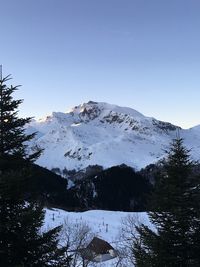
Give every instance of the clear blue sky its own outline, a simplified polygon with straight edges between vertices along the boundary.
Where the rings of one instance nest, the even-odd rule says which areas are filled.
[[[194,0],[0,0],[0,34],[0,64],[3,64],[4,74],[13,74],[13,84],[23,84],[16,96],[25,99],[20,115],[41,117],[53,111],[65,111],[70,107],[89,100],[102,101],[134,108],[146,115],[177,124],[186,128],[200,123],[200,0]]]

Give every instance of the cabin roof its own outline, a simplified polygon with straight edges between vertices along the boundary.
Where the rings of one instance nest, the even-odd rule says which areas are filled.
[[[79,250],[80,254],[81,252],[82,257],[88,260],[96,262],[100,262],[115,258],[117,256],[117,252],[116,251],[109,243],[104,240],[97,237],[94,237],[87,247]]]
[[[101,239],[97,237],[94,237],[92,241],[91,241],[87,247],[87,249],[88,249],[92,251],[96,254],[106,254],[110,251],[108,250],[114,250],[114,249],[109,243],[104,240]]]

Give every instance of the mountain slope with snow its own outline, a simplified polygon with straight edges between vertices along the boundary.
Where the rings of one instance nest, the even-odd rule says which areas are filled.
[[[36,163],[49,169],[56,168],[72,170],[73,169],[79,170],[91,165],[100,165],[106,168],[124,163],[137,169],[139,169],[162,158],[172,139],[176,137],[178,130],[181,137],[185,138],[185,143],[188,148],[192,148],[192,155],[195,160],[200,159],[200,131],[198,126],[187,130],[184,130],[167,122],[163,122],[150,117],[146,117],[140,113],[130,108],[121,107],[104,103],[99,103],[90,101],[73,108],[66,113],[54,112],[43,120],[35,121],[30,124],[27,129],[28,132],[37,131],[38,133],[33,143],[44,149],[44,152]]]

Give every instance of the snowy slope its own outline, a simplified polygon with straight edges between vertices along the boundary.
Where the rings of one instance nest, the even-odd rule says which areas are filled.
[[[149,224],[148,218],[145,212],[131,212],[111,211],[97,210],[93,210],[82,212],[70,212],[59,209],[50,209],[52,210],[47,209],[45,217],[45,224],[44,229],[46,230],[63,224],[66,220],[72,223],[85,222],[90,226],[93,232],[97,234],[98,237],[106,240],[109,242],[115,242],[118,237],[119,231],[121,227],[122,220],[129,215],[134,216],[137,221],[142,222],[146,224]]]
[[[140,113],[130,108],[121,107],[104,103],[99,103],[90,101],[73,108],[65,113],[56,112],[42,120],[32,122],[27,129],[28,132],[37,131],[38,133],[34,143],[45,149],[42,156],[38,159],[37,163],[49,169],[55,168],[80,170],[90,165],[100,165],[106,168],[124,163],[139,169],[162,158],[164,154],[164,150],[168,148],[170,141],[176,136],[178,128],[180,133],[181,137],[185,138],[185,144],[192,149],[192,155],[196,161],[200,156],[200,126],[185,130],[166,122],[162,122],[150,117],[146,117]]]
[[[90,227],[92,232],[98,237],[107,241],[116,249],[118,248],[119,242],[121,242],[120,236],[120,232],[122,228],[122,221],[129,216],[131,216],[136,224],[141,223],[151,226],[146,213],[132,212],[105,211],[101,210],[94,210],[83,212],[69,212],[58,209],[53,209],[51,210],[47,209],[45,216],[45,223],[42,229],[45,231],[57,226],[62,225],[64,230],[66,220],[70,225],[75,225],[85,223]],[[106,262],[96,265],[102,267],[111,267],[116,266],[118,259],[118,258]],[[61,240],[64,237],[61,235]]]

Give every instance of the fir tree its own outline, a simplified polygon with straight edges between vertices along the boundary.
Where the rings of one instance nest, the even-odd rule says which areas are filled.
[[[18,117],[18,107],[22,102],[22,100],[14,100],[12,95],[18,88],[18,86],[7,86],[10,77],[0,78],[0,267],[19,266],[68,266],[68,259],[65,258],[64,252],[64,248],[58,248],[58,238],[60,227],[55,228],[47,232],[42,233],[41,229],[44,219],[44,212],[41,204],[27,195],[27,190],[29,183],[29,177],[31,174],[30,163],[37,159],[41,152],[39,148],[33,148],[31,153],[27,146],[27,142],[31,140],[35,135],[35,133],[28,135],[25,132],[25,124],[30,122],[31,118],[22,119]]]
[[[19,86],[12,86],[12,84],[9,88],[6,84],[10,79],[10,75],[6,77],[1,79],[0,82],[0,155],[1,159],[12,155],[13,158],[26,159],[30,161],[35,161],[42,151],[37,149],[35,153],[29,154],[27,152],[27,147],[26,142],[31,140],[35,135],[37,133],[29,134],[25,134],[24,126],[31,121],[32,118],[28,117],[29,118],[18,118],[18,107],[24,100],[14,100],[12,95],[17,89],[18,91]]]
[[[135,240],[133,251],[135,255],[135,260],[136,266],[141,267],[152,266],[159,267],[157,266],[169,267],[200,266],[200,196],[199,177],[196,177],[193,173],[193,169],[194,163],[191,161],[189,151],[184,147],[182,139],[178,138],[172,144],[167,159],[163,164],[165,172],[158,176],[156,181],[155,188],[152,198],[153,205],[151,210],[148,214],[154,229],[144,225],[137,227],[138,235]]]

